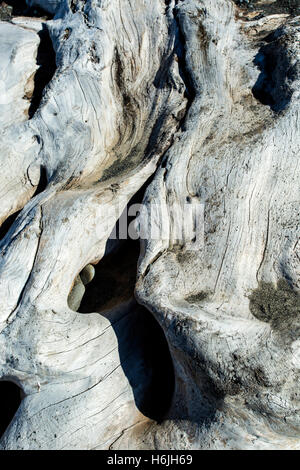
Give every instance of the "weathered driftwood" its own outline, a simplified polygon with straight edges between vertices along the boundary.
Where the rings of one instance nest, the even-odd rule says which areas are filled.
[[[299,169],[299,52],[300,24],[299,11],[283,2],[250,2],[250,6],[228,0],[126,0],[70,1],[30,0],[27,4],[40,6],[55,18],[47,21],[28,17],[13,17],[11,22],[0,22],[1,191],[0,222],[21,211],[1,241],[0,288],[0,378],[18,383],[25,397],[0,443],[3,449],[199,449],[300,448],[299,381]],[[192,205],[204,208],[203,241],[188,236],[178,241],[173,233],[185,224],[179,211],[168,219],[169,237],[142,240],[139,261],[131,244],[107,241],[124,210],[134,195],[148,207],[181,208]],[[106,300],[111,275],[115,286]],[[148,226],[141,217],[140,227],[147,233]],[[134,299],[132,280],[137,273]]]

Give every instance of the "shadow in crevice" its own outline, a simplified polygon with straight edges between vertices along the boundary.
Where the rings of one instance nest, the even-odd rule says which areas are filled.
[[[53,15],[51,15],[40,7],[34,6],[29,8],[27,4],[26,5],[26,0],[6,0],[3,2],[11,8],[11,15],[14,16],[23,16],[41,18],[47,20],[53,18]]]
[[[275,112],[280,112],[286,109],[291,99],[293,92],[291,85],[296,77],[296,65],[291,65],[287,52],[286,47],[280,39],[282,34],[279,29],[265,39],[266,45],[262,46],[255,58],[254,63],[261,72],[252,90],[254,97],[263,104],[269,106]]]
[[[10,381],[4,380],[0,382],[0,438],[2,437],[11,422],[17,411],[21,403],[23,394],[22,390],[14,383]]]
[[[296,16],[300,14],[300,7],[299,0],[264,0],[234,0],[235,3],[241,8],[245,10],[256,11],[260,17],[277,14],[288,14],[292,16]],[[253,21],[253,16],[249,18]]]
[[[53,46],[51,38],[48,30],[45,24],[43,24],[42,30],[38,33],[40,38],[40,42],[37,54],[37,64],[39,68],[36,73],[34,79],[34,90],[31,98],[31,102],[28,113],[30,119],[33,117],[38,108],[40,104],[46,87],[49,83],[53,77],[56,70],[56,55]]]
[[[128,238],[124,240],[121,236],[123,228],[122,216],[113,231],[117,238],[108,240],[106,247],[106,254],[98,264],[94,266],[95,274],[93,280],[85,285],[85,292],[78,311],[86,313],[97,312],[109,320],[117,338],[120,364],[131,386],[137,408],[145,416],[158,422],[162,420],[170,408],[174,392],[175,382],[173,365],[168,344],[162,329],[151,313],[144,307],[138,304],[134,297],[137,267],[140,250],[140,241]],[[132,198],[126,210],[133,204],[139,204],[143,199],[145,187],[142,187],[140,191]],[[132,223],[134,217],[128,217],[128,225]]]
[[[106,248],[104,256],[99,263],[94,266],[95,270],[94,279],[85,286],[85,292],[78,310],[83,313],[101,312],[113,308],[118,305],[123,303],[134,297],[134,292],[136,280],[137,266],[140,253],[140,240],[136,231],[133,227],[135,218],[138,214],[141,207],[146,189],[152,180],[153,176],[151,176],[130,200],[115,225],[106,243]],[[131,215],[131,210],[136,215]]]
[[[21,213],[22,209],[10,215],[5,221],[4,221],[0,227],[0,243],[4,238],[7,234],[13,225],[19,214]],[[41,167],[41,170],[39,183],[31,199],[32,199],[36,196],[41,193],[46,189],[48,182],[46,170],[44,167]]]
[[[92,282],[86,286],[86,291],[80,307],[80,312],[97,312],[109,319],[117,338],[121,366],[131,386],[137,407],[144,416],[159,422],[163,419],[171,404],[174,388],[174,376],[173,365],[167,342],[162,329],[149,311],[143,307],[137,304],[133,296],[135,284],[136,269],[139,252],[139,242],[126,241],[103,259],[95,268],[95,276]]]
[[[178,9],[174,8],[173,13],[176,24],[176,28],[175,43],[174,52],[177,54],[179,71],[181,78],[185,85],[185,91],[184,95],[187,100],[187,105],[184,114],[181,119],[181,126],[183,126],[188,112],[192,105],[195,99],[196,95],[196,89],[192,74],[188,68],[187,60],[186,56],[188,48],[185,35],[183,31],[182,27],[178,13]]]
[[[2,241],[11,228],[21,211],[20,209],[19,211],[18,211],[11,215],[4,221],[0,227],[0,242]]]
[[[86,286],[86,290],[79,309],[82,313],[102,312],[113,308],[131,299],[133,295],[136,279],[136,271],[137,261],[139,254],[139,242],[128,240],[115,247],[112,252],[105,256],[95,267],[95,278]]]
[[[151,313],[145,308],[138,304],[134,298],[134,293],[137,263],[139,254],[139,241],[128,240],[113,247],[112,251],[95,266],[95,277],[86,287],[85,293],[80,306],[80,312],[97,312],[110,320],[118,341],[118,348],[121,366],[131,386],[137,408],[145,416],[158,422],[162,420],[171,405],[174,389],[174,374],[173,365],[168,345],[163,331]]]
[[[149,311],[132,300],[125,315],[122,313],[119,319],[115,317],[111,319],[111,323],[118,340],[118,346],[121,366],[129,382],[133,392],[136,406],[143,415],[158,422],[162,421],[166,415],[171,405],[175,386],[175,380],[173,364],[168,345],[163,330],[153,316]],[[110,319],[110,314],[106,315]]]

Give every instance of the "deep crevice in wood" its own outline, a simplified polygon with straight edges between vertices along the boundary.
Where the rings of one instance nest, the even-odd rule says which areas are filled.
[[[43,23],[43,29],[39,32],[40,42],[37,55],[37,65],[39,65],[39,68],[36,73],[34,79],[34,89],[33,94],[31,100],[31,104],[28,113],[30,119],[33,117],[39,106],[41,102],[45,89],[52,78],[56,70],[56,56],[49,33],[47,27]]]
[[[95,266],[95,278],[85,286],[85,292],[79,308],[79,313],[88,313],[97,312],[106,317],[110,320],[118,340],[118,348],[121,366],[132,388],[136,405],[140,412],[150,419],[161,422],[169,409],[171,404],[175,386],[175,379],[173,365],[167,341],[162,329],[152,314],[145,307],[138,305],[134,297],[137,267],[140,250],[140,240],[121,240],[120,223],[119,219],[114,230],[117,236],[117,240],[111,240],[108,244],[110,252]],[[149,183],[149,179],[131,200],[127,207],[142,202],[145,189]],[[128,225],[132,223],[134,218],[128,216]],[[124,308],[126,304],[130,306]]]
[[[5,3],[11,7],[12,9],[12,16],[24,16],[41,18],[47,20],[53,18],[53,15],[51,15],[40,7],[35,6],[31,7],[28,7],[25,0],[5,0]]]
[[[175,45],[175,53],[177,54],[178,60],[179,72],[182,79],[186,87],[185,96],[187,99],[187,104],[184,115],[181,120],[180,127],[182,127],[184,123],[189,110],[193,103],[196,96],[196,90],[190,73],[187,66],[186,55],[186,39],[179,20],[178,12],[175,7],[173,10],[174,19],[177,25]]]
[[[296,16],[300,14],[300,7],[299,0],[275,0],[271,1],[251,0],[234,0],[237,6],[243,9],[253,11],[257,11],[261,17],[266,15],[283,14],[288,14],[292,16]]]
[[[1,402],[0,411],[0,438],[1,438],[10,424],[18,409],[21,403],[23,393],[19,386],[14,383],[14,382],[6,380],[0,380],[0,404]]]
[[[0,241],[4,239],[20,213],[21,213],[22,209],[21,209],[12,214],[4,221],[0,227]],[[48,182],[46,171],[45,167],[41,167],[41,170],[39,183],[31,199],[41,193],[46,189]]]
[[[282,31],[279,29],[268,36],[265,40],[265,44],[260,49],[254,60],[254,64],[258,67],[261,72],[252,90],[254,97],[263,104],[269,106],[273,111],[278,112],[283,111],[288,105],[291,99],[293,92],[290,85],[296,78],[296,64],[291,65],[286,48],[281,42]]]

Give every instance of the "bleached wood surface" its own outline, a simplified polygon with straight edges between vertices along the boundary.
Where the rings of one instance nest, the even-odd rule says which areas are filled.
[[[23,99],[35,69],[40,27],[36,19],[14,18],[12,24],[0,22],[1,76],[6,85],[1,88],[1,223],[18,210],[23,209],[1,243],[0,286],[0,377],[18,382],[25,394],[19,410],[0,442],[3,449],[156,449],[234,449],[299,448],[299,294],[299,54],[300,18],[287,15],[285,11],[262,15],[240,9],[230,0],[187,0],[181,1],[109,0],[66,2],[39,1],[35,3],[56,16],[44,24],[50,34],[56,56],[56,71],[35,114],[28,120],[28,101]],[[174,202],[183,206],[187,201],[204,205],[204,244],[194,251],[192,239],[179,244],[170,239],[144,241],[137,270],[136,299],[153,313],[167,337],[175,373],[175,391],[168,411],[160,424],[143,415],[135,403],[135,389],[122,368],[120,349],[134,342],[136,313],[140,308],[134,300],[122,301],[103,315],[95,312],[83,315],[69,308],[68,297],[77,276],[87,266],[104,260],[108,237],[127,204],[152,175],[145,192],[144,203],[171,207]],[[34,197],[44,167],[48,185]],[[127,336],[114,323],[131,324],[131,335]],[[181,221],[170,219],[170,233]],[[144,380],[137,367],[136,382]]]

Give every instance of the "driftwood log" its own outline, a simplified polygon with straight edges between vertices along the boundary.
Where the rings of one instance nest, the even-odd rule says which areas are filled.
[[[1,449],[300,449],[300,417],[299,186],[300,10],[299,1],[154,0],[28,0],[23,9],[8,1],[0,7],[0,224],[0,384],[2,409],[8,407],[10,384],[22,391],[17,413],[2,425]],[[161,211],[154,224],[160,236],[153,236],[146,214],[155,207]],[[135,224],[137,237],[120,235],[128,209],[127,225]],[[191,208],[198,209],[190,227],[184,215]],[[141,211],[130,211],[133,204],[141,204]]]

